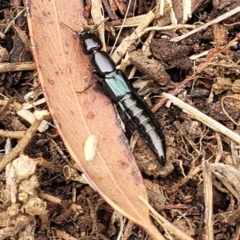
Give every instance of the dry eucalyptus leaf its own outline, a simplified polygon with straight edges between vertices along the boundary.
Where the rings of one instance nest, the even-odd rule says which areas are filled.
[[[82,15],[84,11],[83,2],[78,0],[64,1],[66,0],[51,0],[33,1],[25,0],[25,4],[27,8],[28,23],[30,36],[39,77],[47,103],[56,127],[68,150],[72,157],[79,165],[89,181],[107,202],[119,212],[139,225],[146,229],[153,239],[163,239],[159,232],[150,222],[148,209],[142,203],[138,197],[140,195],[147,198],[141,175],[129,147],[124,144],[124,139],[122,131],[117,123],[115,113],[112,105],[108,98],[103,95],[95,85],[84,93],[78,93],[87,87],[93,81],[92,66],[89,62],[89,57],[84,54],[79,44],[78,36],[60,23],[61,21],[76,30],[83,30],[85,20]],[[97,152],[95,158],[91,161],[85,161],[83,148],[86,138],[92,134],[96,136],[98,144]]]

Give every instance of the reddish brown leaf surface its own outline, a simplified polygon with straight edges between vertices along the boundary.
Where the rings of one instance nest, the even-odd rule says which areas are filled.
[[[122,142],[121,137],[123,133],[116,122],[116,117],[111,102],[95,87],[93,87],[85,93],[77,93],[89,85],[93,81],[91,69],[93,68],[89,61],[89,57],[82,53],[77,35],[61,25],[60,20],[76,30],[82,30],[82,27],[85,22],[82,15],[83,9],[82,1],[76,0],[51,0],[33,1],[25,0],[26,5],[31,42],[42,88],[55,124],[68,150],[73,158],[79,165],[83,171],[104,199],[117,210],[127,217],[151,232],[152,239],[163,239],[150,222],[147,209],[137,197],[140,195],[146,198],[146,191],[142,181],[141,175],[133,157],[128,147]],[[84,161],[83,150],[84,142],[90,134],[96,135],[98,142],[98,149],[97,154],[93,161]]]

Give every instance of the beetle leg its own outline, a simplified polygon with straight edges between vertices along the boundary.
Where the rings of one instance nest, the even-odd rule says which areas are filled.
[[[95,82],[90,83],[85,89],[81,91],[77,91],[77,93],[83,93],[87,91],[89,89],[95,84],[99,82],[97,81],[93,81]]]

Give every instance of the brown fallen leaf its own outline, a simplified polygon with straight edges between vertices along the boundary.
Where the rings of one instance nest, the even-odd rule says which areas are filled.
[[[142,178],[133,156],[124,142],[123,134],[116,120],[116,116],[111,103],[109,99],[100,92],[97,87],[93,87],[84,93],[77,93],[85,88],[93,81],[92,68],[87,55],[83,54],[80,46],[78,36],[65,27],[60,24],[61,21],[76,30],[82,30],[85,21],[82,15],[83,11],[83,1],[75,0],[68,1],[64,0],[50,0],[35,1],[25,0],[28,23],[33,53],[38,71],[39,77],[46,100],[54,122],[69,152],[74,160],[78,163],[90,182],[107,202],[119,212],[145,229],[153,239],[164,239],[154,226],[150,223],[148,210],[137,197],[140,195],[147,199],[145,188],[143,184]],[[85,140],[91,134],[96,136],[98,144],[96,156],[92,161],[84,161],[83,149]]]

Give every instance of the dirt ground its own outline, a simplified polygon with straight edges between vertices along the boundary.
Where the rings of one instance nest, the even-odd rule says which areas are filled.
[[[138,166],[143,176],[150,203],[162,216],[193,239],[240,240],[239,209],[240,192],[239,146],[232,134],[221,133],[203,123],[201,118],[194,118],[177,106],[165,104],[161,95],[163,91],[171,93],[235,133],[239,135],[240,106],[239,102],[240,98],[240,13],[231,15],[179,41],[172,40],[202,26],[240,6],[240,0],[212,0],[201,1],[192,1],[192,15],[183,23],[183,14],[178,1],[173,1],[173,9],[178,24],[187,24],[189,28],[156,30],[149,42],[149,54],[143,54],[143,50],[148,34],[143,34],[139,41],[129,48],[129,62],[137,68],[136,74],[138,78],[133,84],[152,110],[162,127],[166,139],[167,161],[164,167],[159,164],[156,157],[141,138],[132,134],[130,130],[126,134],[131,143]],[[23,105],[31,114],[36,110],[47,110],[28,40],[28,30],[23,2],[19,0],[1,0],[0,5],[0,105],[0,144],[1,148],[0,177],[1,192],[0,201],[0,239],[92,239],[117,239],[136,240],[151,239],[142,229],[118,215],[84,180],[74,164],[50,118],[46,130],[35,131],[32,138],[26,137],[31,125],[28,120],[21,117]],[[111,4],[104,0],[105,14],[109,19],[106,25],[107,47],[109,51],[113,45],[117,31],[114,27],[123,19],[127,4],[120,1],[113,12]],[[140,0],[130,7],[128,17],[145,14],[156,7],[154,1]],[[166,239],[181,239],[181,236],[173,235],[153,220],[154,224]],[[154,26],[168,26],[172,24],[168,14],[155,20]],[[93,24],[90,12],[91,4],[88,0],[85,4],[85,14],[89,24]],[[123,29],[117,44],[132,32],[133,27]],[[18,152],[13,153],[15,161],[9,163],[5,156],[19,146]],[[131,68],[127,66],[126,74],[130,74]]]

